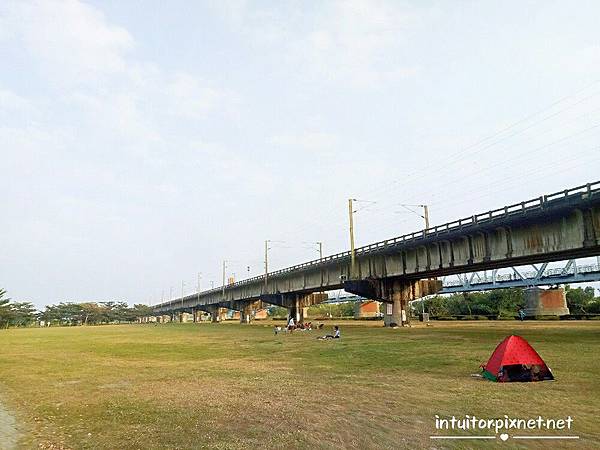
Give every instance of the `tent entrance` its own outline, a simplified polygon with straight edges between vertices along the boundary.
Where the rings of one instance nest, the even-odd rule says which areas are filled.
[[[499,375],[499,381],[508,382],[526,382],[537,381],[552,380],[554,379],[549,369],[544,365],[532,364],[534,365],[524,364],[515,364],[511,365],[502,366],[500,377]]]

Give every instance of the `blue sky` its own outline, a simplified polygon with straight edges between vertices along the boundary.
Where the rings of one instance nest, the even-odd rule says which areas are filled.
[[[347,1],[291,2],[9,1],[0,3],[0,191],[4,221],[0,238],[0,281],[11,297],[41,305],[58,301],[122,299],[156,303],[172,285],[178,294],[184,279],[187,292],[194,288],[198,271],[204,287],[220,283],[220,261],[229,260],[227,272],[239,278],[261,273],[264,239],[276,240],[270,254],[273,269],[316,257],[314,242],[323,241],[326,254],[347,250],[347,198],[366,200],[355,217],[359,245],[421,228],[421,219],[397,206],[401,203],[430,203],[433,225],[600,178],[600,39],[598,2],[451,2]]]

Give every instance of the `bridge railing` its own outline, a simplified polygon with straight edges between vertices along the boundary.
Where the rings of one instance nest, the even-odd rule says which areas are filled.
[[[571,196],[579,196],[587,193],[591,195],[593,194],[600,193],[600,181],[580,186],[549,195],[543,196],[476,215],[464,218],[430,228],[414,232],[357,248],[355,254],[367,253],[373,250],[392,245],[421,238],[446,231],[482,223],[498,218],[519,213],[528,212],[536,209],[540,209],[552,201]],[[295,270],[305,267],[320,264],[324,262],[350,256],[350,252],[346,251],[328,257],[307,262],[269,273],[270,276]],[[251,280],[261,279],[265,279],[263,274]],[[237,283],[243,283],[250,280],[244,280]]]
[[[368,253],[386,247],[392,247],[398,244],[417,240],[434,235],[444,234],[448,232],[479,224],[484,224],[497,219],[525,213],[543,208],[548,204],[571,197],[587,198],[600,194],[600,181],[597,181],[536,198],[457,220],[400,236],[384,240],[355,249],[355,255]],[[309,267],[313,267],[342,259],[350,258],[350,251],[346,251],[306,262],[268,273],[267,277],[273,277]],[[238,287],[265,280],[265,275],[260,275],[230,284],[225,288]],[[223,286],[200,293],[206,295],[223,291]],[[184,300],[195,298],[197,293],[184,297]],[[176,300],[162,304],[176,303]]]

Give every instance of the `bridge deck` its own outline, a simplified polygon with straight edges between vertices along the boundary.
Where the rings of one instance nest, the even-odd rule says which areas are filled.
[[[395,277],[417,279],[505,267],[596,255],[600,254],[600,181],[515,204],[412,233],[367,245],[356,249],[356,264],[352,279],[379,279]],[[198,306],[261,298],[265,295],[303,293],[342,288],[345,280],[351,279],[351,256],[349,251],[300,264],[218,288],[191,295],[155,306],[153,311],[161,312]]]

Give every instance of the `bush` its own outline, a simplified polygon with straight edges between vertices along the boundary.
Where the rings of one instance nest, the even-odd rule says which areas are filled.
[[[600,300],[598,299],[593,300],[595,301],[590,302],[587,306],[586,311],[591,314],[600,314]]]

